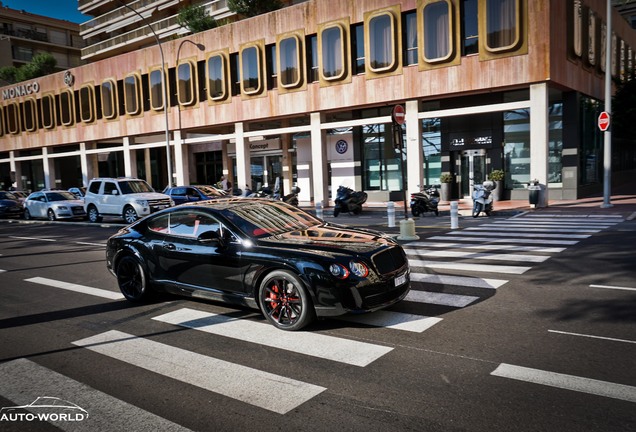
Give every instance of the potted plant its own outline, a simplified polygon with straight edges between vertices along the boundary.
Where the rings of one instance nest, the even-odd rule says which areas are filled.
[[[441,201],[450,201],[450,191],[451,183],[453,182],[453,178],[452,174],[448,172],[441,173],[440,180],[441,186],[440,191],[441,197]]]
[[[493,191],[493,201],[500,201],[503,193],[503,181],[505,177],[504,171],[499,169],[495,169],[490,173],[488,177],[491,181],[495,182],[496,187]]]

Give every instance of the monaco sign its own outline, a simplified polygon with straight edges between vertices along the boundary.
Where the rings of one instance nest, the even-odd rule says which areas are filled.
[[[598,126],[600,130],[604,132],[608,130],[610,126],[610,115],[608,112],[604,111],[602,112],[601,112],[598,118]]]

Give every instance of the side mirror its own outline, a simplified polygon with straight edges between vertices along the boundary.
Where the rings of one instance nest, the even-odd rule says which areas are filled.
[[[114,189],[116,190],[114,190],[110,193],[113,195],[118,195],[118,193],[119,195],[118,190]]]
[[[215,231],[211,231],[207,231],[202,233],[197,237],[197,241],[204,244],[218,245],[218,247],[224,247],[224,241],[220,235],[218,231],[214,230]]]

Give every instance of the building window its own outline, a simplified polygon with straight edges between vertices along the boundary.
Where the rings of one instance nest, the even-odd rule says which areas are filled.
[[[363,168],[365,173],[363,186],[365,190],[372,190],[395,191],[401,190],[401,165],[399,155],[395,150],[393,146],[392,124],[374,124],[362,126],[363,158]]]
[[[141,111],[140,80],[138,75],[134,74],[130,74],[124,78],[124,101],[126,114],[131,115],[138,115]]]
[[[307,42],[308,50],[307,54],[308,76],[308,82],[315,82],[319,81],[319,73],[318,50],[318,40],[316,35],[308,36],[308,44]]]
[[[423,181],[425,185],[431,185],[438,184],[442,172],[441,163],[441,159],[442,155],[441,150],[441,142],[442,138],[441,125],[441,118],[430,118],[428,119],[422,119],[422,143],[424,160],[423,165]]]
[[[158,111],[163,110],[164,106],[164,95],[162,73],[162,69],[152,69],[149,74],[149,82],[150,104],[152,110]]]
[[[548,170],[548,183],[562,183],[562,163],[563,141],[563,106],[562,102],[556,102],[549,105],[549,139]]]
[[[102,111],[104,118],[109,119],[114,119],[117,115],[117,100],[116,85],[114,81],[109,79],[101,83],[100,89],[101,95]]]
[[[20,134],[19,109],[17,103],[13,102],[9,102],[6,106],[6,117],[7,121],[6,123],[7,127],[7,131],[11,134]]]
[[[95,120],[95,106],[94,89],[92,85],[86,85],[81,87],[79,93],[79,99],[80,117],[81,121],[87,123],[91,122]]]
[[[195,87],[195,78],[193,72],[193,64],[189,61],[181,62],[177,67],[177,80],[178,84],[177,88],[178,92],[178,100],[180,105],[191,105],[196,102]]]
[[[241,91],[246,94],[256,94],[260,92],[262,88],[261,77],[261,55],[257,46],[252,45],[246,47],[241,50],[240,55],[241,85]]]
[[[487,39],[486,48],[492,52],[506,51],[515,48],[520,40],[520,15],[519,0],[486,0],[486,25]]]
[[[445,0],[427,4],[423,10],[423,27],[424,31],[423,38],[423,57],[426,62],[433,63],[448,60],[452,54],[452,36],[451,32],[452,26],[452,17],[450,4]]]
[[[573,51],[576,56],[581,57],[582,55],[582,19],[582,4],[581,0],[574,0],[573,5]]]
[[[365,56],[364,33],[364,24],[353,25],[352,37],[353,37],[352,43],[353,45],[354,59],[354,63],[353,70],[354,74],[363,74],[365,71]]]
[[[266,46],[266,68],[265,68],[267,76],[267,89],[269,90],[277,88],[278,84],[278,74],[277,59],[276,52],[277,48],[275,44]]]
[[[47,129],[51,129],[55,127],[56,120],[55,117],[54,100],[54,96],[50,94],[46,94],[42,96],[40,103],[40,115],[42,123],[42,127]]]
[[[338,80],[344,77],[346,72],[345,67],[345,58],[344,31],[340,25],[333,25],[324,28],[320,34],[321,67],[320,71],[322,78],[329,81]]]
[[[37,128],[37,116],[36,103],[35,99],[28,98],[24,100],[22,108],[23,108],[23,114],[24,130],[30,132],[34,132]]]
[[[219,53],[218,55],[214,55],[208,58],[207,63],[208,94],[209,99],[216,101],[225,99],[227,95],[226,78],[225,72],[226,68],[225,63],[225,57]]]
[[[404,27],[405,31],[403,32],[404,42],[404,60],[406,65],[418,64],[418,48],[417,25],[417,12],[411,12],[404,15]]]
[[[298,86],[302,83],[301,70],[301,46],[299,38],[296,36],[282,38],[278,43],[279,67],[279,81],[282,88],[293,88]]]
[[[530,179],[530,115],[529,110],[521,109],[513,111],[507,111],[503,113],[504,129],[504,160],[506,176],[505,183],[506,189],[523,189],[528,183]]]
[[[600,49],[600,53],[599,58],[602,60],[598,63],[600,63],[600,67],[601,71],[605,72],[606,64],[606,44],[607,30],[606,23],[602,21],[601,26]]]
[[[462,18],[461,27],[461,31],[463,43],[462,48],[462,55],[466,56],[467,55],[476,54],[479,52],[478,35],[478,0],[462,0],[460,15]]]
[[[5,110],[4,112],[4,107],[0,106],[0,137],[4,136],[5,132],[4,123],[4,116]]]
[[[62,90],[60,93],[60,120],[63,126],[72,126],[74,123],[74,102],[73,93],[68,90]]]
[[[588,18],[588,61],[590,65],[596,65],[596,38],[597,20],[595,14],[591,11]]]
[[[393,69],[396,64],[395,40],[396,34],[396,29],[394,16],[390,13],[383,13],[369,18],[369,55],[368,64],[372,72],[384,72]]]
[[[231,92],[232,96],[240,95],[241,90],[241,77],[239,72],[240,70],[240,57],[237,52],[230,54],[230,73],[232,85]]]

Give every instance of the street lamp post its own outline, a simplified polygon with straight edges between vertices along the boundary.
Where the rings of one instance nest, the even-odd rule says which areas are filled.
[[[162,89],[164,101],[165,138],[167,165],[168,182],[166,186],[170,187],[173,183],[173,179],[172,158],[170,144],[170,135],[168,110],[169,106],[168,91],[167,87],[165,66],[166,64],[161,42],[158,36],[150,24],[140,13],[126,4],[121,0],[117,0],[121,5],[135,13],[150,30],[154,37],[159,48],[160,52],[162,67]]]
[[[605,59],[605,112],[611,115],[611,102],[612,92],[611,81],[612,33],[612,9],[611,0],[607,0],[607,13],[606,22],[607,20]],[[604,133],[604,172],[603,201],[602,208],[608,208],[613,206],[610,201],[611,195],[611,162],[612,155],[611,144],[611,130],[609,127]]]

